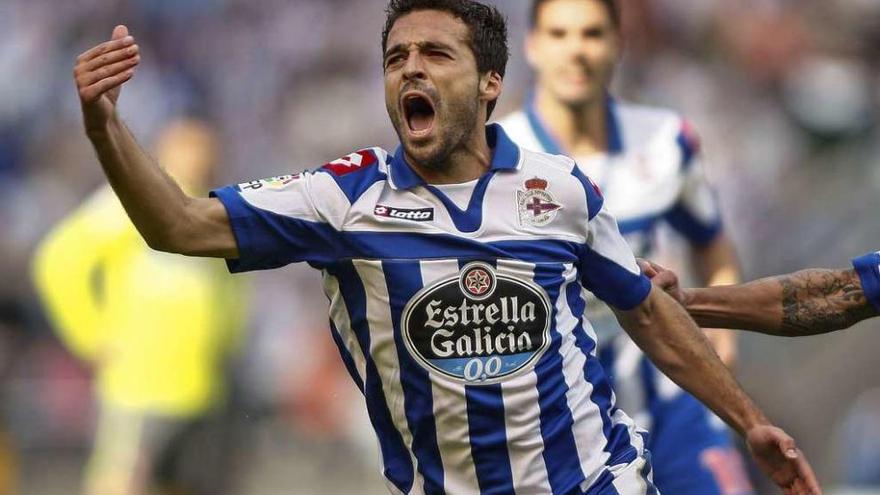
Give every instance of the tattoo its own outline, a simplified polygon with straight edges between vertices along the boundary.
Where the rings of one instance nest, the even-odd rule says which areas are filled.
[[[877,311],[868,302],[863,292],[860,280],[854,270],[836,270],[810,269],[787,275],[776,277],[782,289],[782,330],[793,335],[813,335],[846,328],[864,319],[877,315]]]

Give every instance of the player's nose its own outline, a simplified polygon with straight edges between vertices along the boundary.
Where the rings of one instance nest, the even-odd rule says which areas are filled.
[[[408,55],[403,68],[403,76],[407,79],[426,79],[426,73],[422,57],[418,52],[410,52]]]

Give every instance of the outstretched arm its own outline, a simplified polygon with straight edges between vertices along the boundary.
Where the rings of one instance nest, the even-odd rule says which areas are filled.
[[[820,490],[811,468],[791,437],[778,428],[774,427],[741,388],[714,351],[708,340],[679,304],[661,290],[652,290],[647,298],[635,308],[627,311],[616,311],[621,325],[660,370],[704,403],[740,434],[744,437],[759,467],[787,494],[818,494]]]
[[[120,199],[133,223],[149,245],[154,249],[192,255],[238,258],[238,250],[226,210],[218,199],[190,198],[180,188],[143,150],[117,115],[116,106],[122,85],[133,77],[134,71],[140,60],[138,47],[125,26],[117,26],[113,31],[111,40],[100,44],[77,57],[74,73],[82,108],[86,132],[96,152],[109,182]]]
[[[699,325],[741,329],[780,336],[794,337],[826,333],[847,328],[862,320],[880,315],[880,311],[869,301],[862,286],[862,281],[855,269],[809,269],[789,274],[766,278],[740,285],[704,288],[680,289],[675,273],[656,264],[640,260],[640,265],[646,273],[653,278],[653,282],[678,300]]]

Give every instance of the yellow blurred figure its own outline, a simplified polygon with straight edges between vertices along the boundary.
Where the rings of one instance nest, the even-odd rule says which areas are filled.
[[[158,470],[166,470],[177,446],[223,401],[224,364],[243,324],[243,296],[240,278],[229,277],[222,260],[186,257],[152,251],[143,241],[110,188],[105,186],[53,229],[39,246],[34,261],[35,286],[61,338],[71,352],[94,367],[95,391],[100,404],[100,417],[83,489],[87,495],[136,495],[150,493],[160,485],[171,493],[216,493],[209,480],[222,479],[221,473],[186,474],[173,465],[171,475],[157,475]],[[217,141],[212,130],[200,122],[187,120],[173,123],[162,132],[157,143],[158,159],[184,188],[193,193],[203,193],[216,160]],[[202,468],[209,468],[212,453],[203,451]]]

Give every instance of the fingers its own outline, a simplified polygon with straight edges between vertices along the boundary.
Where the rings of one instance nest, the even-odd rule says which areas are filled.
[[[76,61],[78,65],[89,61],[99,56],[134,44],[134,38],[130,36],[125,36],[125,37],[104,42],[88,50],[77,57]]]
[[[133,68],[139,63],[140,59],[139,54],[135,54],[127,57],[117,62],[95,67],[94,69],[81,71],[77,78],[77,83],[79,87],[85,87],[93,84],[103,79],[114,76]]]
[[[119,86],[130,79],[134,73],[134,69],[130,69],[119,74],[105,78],[91,85],[79,89],[80,98],[83,102],[88,103],[95,101],[99,97],[106,92],[111,90]]]
[[[111,40],[100,44],[79,56],[74,70],[74,75],[81,100],[86,103],[91,103],[104,93],[117,87],[132,77],[134,70],[140,60],[139,49],[125,26],[120,25],[113,29]]]
[[[641,258],[637,258],[636,261],[639,267],[642,271],[644,275],[650,278],[654,278],[657,274],[657,272],[649,261]]]
[[[804,493],[811,495],[821,495],[822,491],[814,472],[812,468],[803,455],[799,455],[797,462],[796,460],[798,475],[804,486]]]

